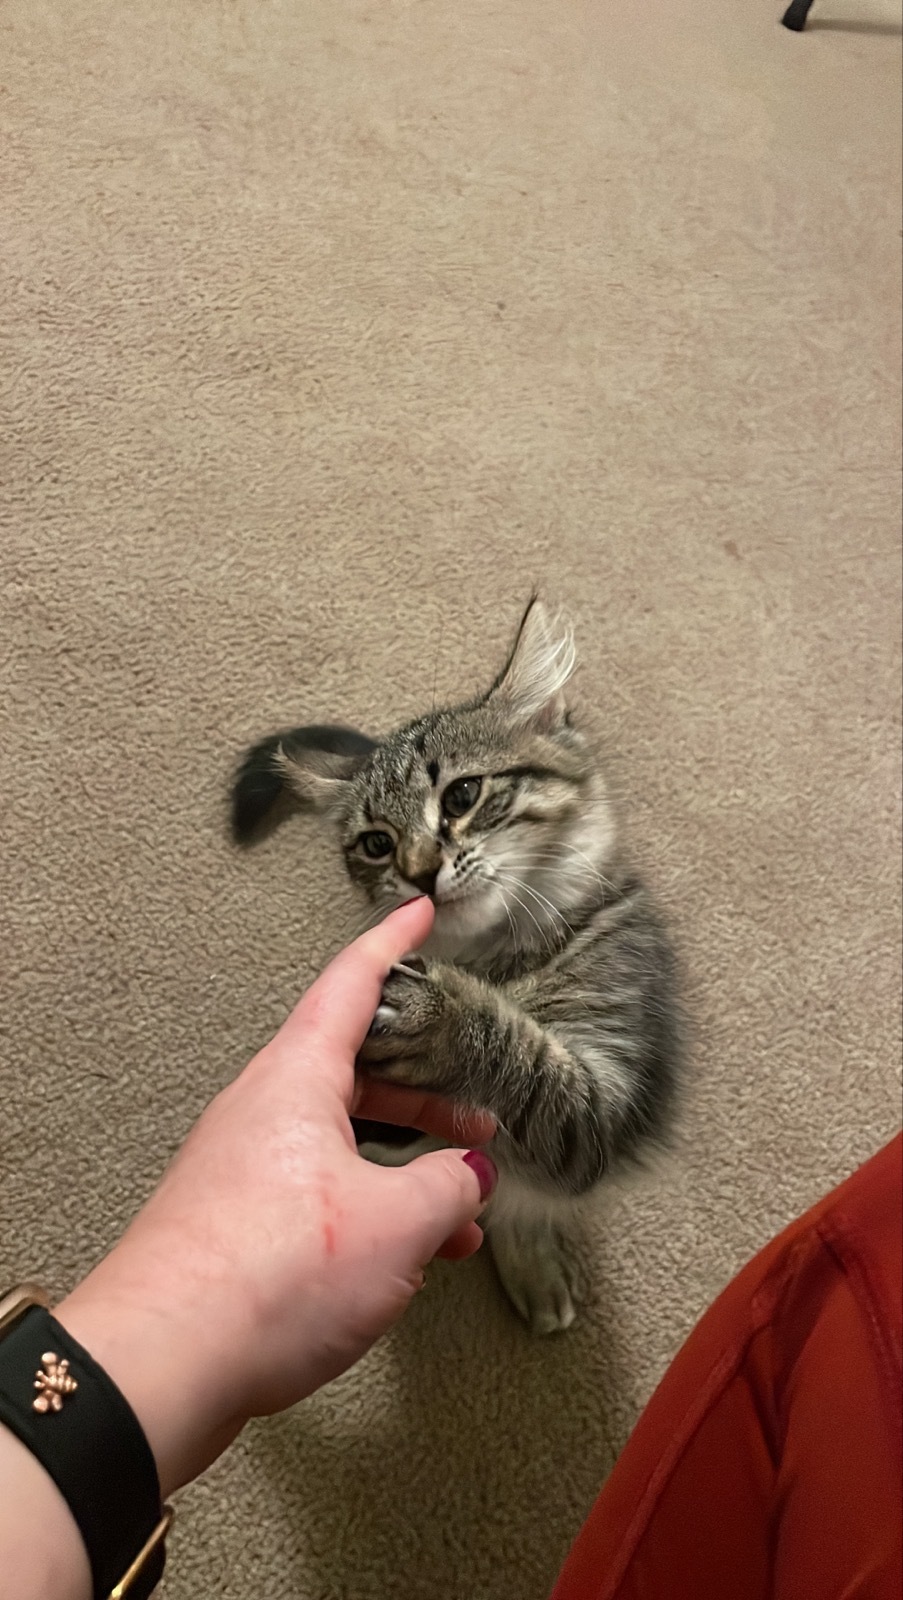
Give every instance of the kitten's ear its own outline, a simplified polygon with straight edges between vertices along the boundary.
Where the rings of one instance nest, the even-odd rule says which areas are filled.
[[[272,735],[248,750],[239,768],[232,788],[232,835],[238,844],[247,845],[266,835],[295,810],[333,816],[341,807],[348,783],[377,745],[364,734],[343,727],[314,725]]]
[[[541,602],[534,595],[523,617],[508,660],[486,696],[485,704],[496,706],[518,721],[530,722],[542,731],[550,732],[562,725],[566,717],[564,688],[576,665],[576,651],[571,627],[560,616],[550,617]]]

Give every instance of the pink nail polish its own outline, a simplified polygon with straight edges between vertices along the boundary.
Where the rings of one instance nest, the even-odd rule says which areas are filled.
[[[477,1150],[470,1150],[464,1155],[463,1160],[475,1173],[479,1182],[481,1200],[486,1200],[492,1193],[498,1181],[498,1171],[494,1163],[484,1152]]]

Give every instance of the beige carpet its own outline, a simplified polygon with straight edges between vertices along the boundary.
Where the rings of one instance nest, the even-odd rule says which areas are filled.
[[[555,1342],[532,1343],[499,1297],[487,1261],[436,1269],[403,1329],[344,1380],[292,1415],[254,1430],[182,1503],[166,1594],[323,1600],[540,1600],[640,1406],[699,1312],[746,1256],[889,1137],[898,1120],[899,21],[889,0],[819,0],[803,38],[775,26],[781,0],[605,5],[588,1],[156,0],[155,4],[16,0],[0,10],[3,325],[2,1146],[0,1278],[34,1275],[61,1290],[114,1238],[209,1095],[239,1069],[339,939],[352,909],[328,843],[300,822],[241,859],[224,835],[224,796],[232,762],[247,741],[287,720],[341,716],[375,730],[486,681],[531,585],[573,612],[583,653],[575,702],[609,748],[636,850],[671,910],[696,1034],[681,1140],[668,1166],[599,1202],[593,1242],[595,1301],[581,1328]]]

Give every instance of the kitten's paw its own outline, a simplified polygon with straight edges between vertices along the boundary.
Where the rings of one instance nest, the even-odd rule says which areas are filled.
[[[369,1066],[382,1067],[387,1074],[411,1081],[409,1070],[415,1059],[435,1055],[446,1012],[446,997],[440,984],[429,973],[424,963],[417,957],[409,958],[393,967],[385,980],[381,1001],[360,1052],[360,1059]]]
[[[505,1227],[498,1230],[490,1229],[489,1238],[498,1274],[511,1303],[535,1335],[543,1336],[565,1331],[575,1322],[582,1297],[581,1277],[568,1242],[558,1229],[543,1229],[541,1233]]]

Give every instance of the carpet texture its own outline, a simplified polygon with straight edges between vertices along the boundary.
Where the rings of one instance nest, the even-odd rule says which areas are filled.
[[[884,0],[816,0],[810,32],[795,37],[776,26],[780,4],[675,0],[613,8],[592,0],[392,1],[158,0],[152,4],[15,0],[0,11],[3,228],[2,1153],[0,1277],[34,1276],[62,1292],[132,1215],[207,1098],[242,1066],[349,927],[354,908],[328,840],[299,820],[244,858],[227,843],[224,801],[232,763],[247,741],[291,720],[354,720],[371,732],[487,682],[531,586],[572,612],[582,653],[574,708],[609,751],[628,832],[674,923],[694,1034],[689,1089],[674,1154],[652,1174],[598,1197],[591,1230],[593,1301],[580,1327],[555,1342],[533,1342],[502,1302],[487,1259],[436,1268],[403,1327],[349,1376],[291,1415],[255,1428],[180,1504],[166,1595],[315,1600],[542,1600],[581,1518],[663,1367],[708,1301],[753,1250],[887,1139],[899,1121],[899,21]]]

